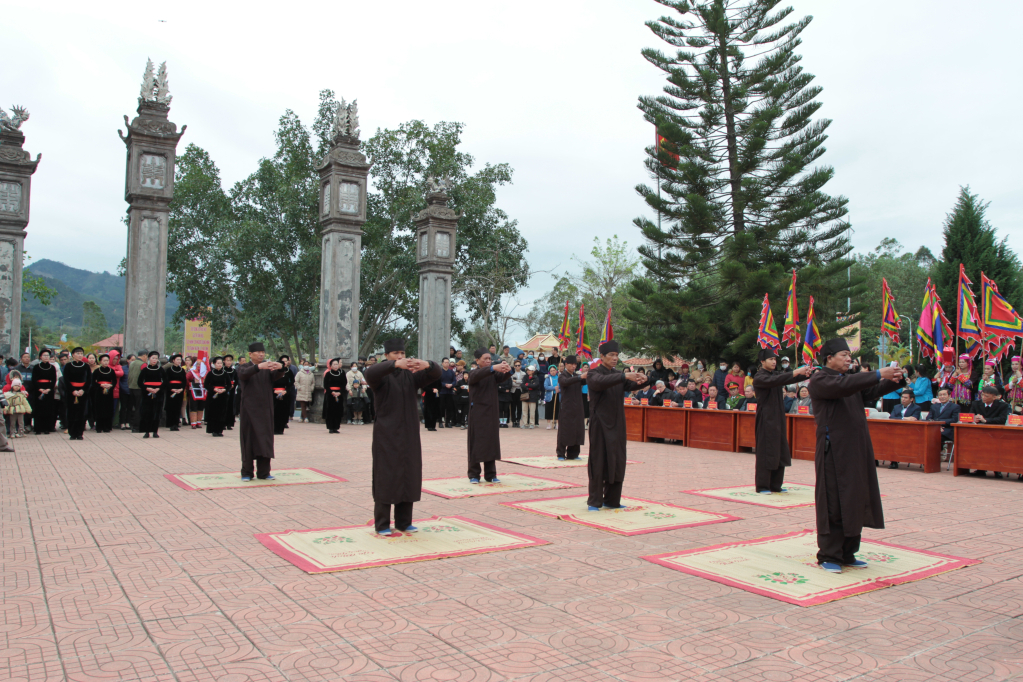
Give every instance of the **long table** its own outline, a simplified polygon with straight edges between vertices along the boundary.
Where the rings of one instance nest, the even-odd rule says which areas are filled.
[[[1023,428],[1009,426],[978,424],[964,424],[954,423],[953,427],[954,433],[954,476],[968,474],[970,469],[1015,473],[1023,473]]]
[[[627,438],[632,441],[649,442],[654,439],[670,439],[680,441],[688,447],[735,452],[756,448],[755,418],[754,412],[631,405],[625,407]],[[941,426],[939,422],[868,419],[875,459],[921,465],[925,473],[940,472]],[[816,448],[816,422],[811,415],[786,415],[786,430],[793,458],[814,461]],[[1002,446],[992,444],[992,439],[1014,439],[1011,434],[984,436],[984,447],[1005,450]],[[1011,463],[970,467],[1000,471],[1023,472],[1013,468]],[[1020,452],[1016,466],[1023,467],[1023,441],[1013,440]],[[995,429],[1012,427],[988,427],[979,425],[972,428]],[[959,462],[960,449],[957,436],[956,458]],[[1018,435],[1023,436],[1023,429],[1018,429]]]

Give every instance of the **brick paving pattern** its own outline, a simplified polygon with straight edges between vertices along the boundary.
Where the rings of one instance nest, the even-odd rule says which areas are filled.
[[[679,490],[744,485],[752,478],[753,456],[690,449],[668,444],[629,444],[629,456],[644,462],[628,468],[624,493],[742,518],[735,522],[626,537],[501,506],[504,496],[448,500],[424,494],[415,516],[459,515],[551,541],[543,547],[338,573],[308,575],[258,544],[255,533],[368,523],[372,515],[370,444],[372,426],[343,426],[342,436],[329,436],[323,426],[295,423],[277,442],[277,466],[317,468],[350,479],[345,483],[189,492],[169,483],[163,474],[238,469],[237,430],[218,440],[197,431],[161,434],[159,441],[115,432],[72,442],[58,435],[19,439],[16,454],[0,454],[3,524],[0,680],[350,681],[645,680],[952,680],[966,682],[1023,678],[1023,482],[922,473],[919,469],[879,470],[888,527],[865,537],[985,561],[978,566],[805,609],[650,564],[637,557],[813,528],[813,507],[781,510],[689,495]],[[465,470],[465,431],[423,432],[425,478],[459,475]],[[502,430],[505,452],[554,455],[555,432]],[[791,480],[813,482],[812,462],[795,461]],[[586,469],[559,469],[556,477],[585,485]],[[521,467],[499,463],[497,472],[523,472]],[[523,497],[559,497],[563,489]]]

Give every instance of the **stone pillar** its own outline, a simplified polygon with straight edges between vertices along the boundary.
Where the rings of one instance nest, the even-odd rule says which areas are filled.
[[[416,228],[417,259],[420,269],[420,298],[418,352],[418,358],[439,362],[449,355],[451,334],[452,276],[456,252],[457,221],[460,215],[447,206],[448,195],[447,191],[451,186],[449,180],[439,181],[429,178],[430,190],[427,195],[427,207],[418,213],[415,220]]]
[[[343,99],[334,124],[332,146],[317,169],[320,175],[320,218],[322,239],[320,324],[319,331],[319,365],[323,368],[332,357],[341,357],[344,365],[358,357],[360,341],[359,323],[360,305],[360,274],[362,226],[366,220],[366,198],[368,171],[371,165],[359,150],[357,104],[346,105]]]
[[[171,97],[168,91],[166,64],[162,64],[157,75],[153,74],[153,64],[149,60],[143,81],[136,118],[130,122],[126,115],[127,136],[117,130],[127,149],[125,200],[130,205],[127,243],[124,336],[124,351],[134,353],[144,349],[165,352],[164,343],[169,205],[172,198],[177,144],[187,126],[177,133],[177,125],[168,120]]]
[[[30,115],[21,108],[15,106],[13,119],[4,112],[0,112],[0,353],[5,357],[20,355],[23,247],[29,218],[31,179],[37,168],[41,154],[33,161],[29,153],[22,148],[25,138],[18,128]]]

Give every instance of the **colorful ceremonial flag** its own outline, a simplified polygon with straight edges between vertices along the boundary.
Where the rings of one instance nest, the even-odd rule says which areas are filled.
[[[586,337],[587,329],[583,304],[581,304],[579,314],[579,324],[576,355],[580,358],[592,359],[592,349],[586,342]]]
[[[948,320],[944,312],[940,302],[941,300],[933,283],[931,285],[931,295],[933,311],[934,326],[932,336],[935,354],[934,357],[935,362],[940,365],[940,361],[946,342],[952,338],[952,331]]]
[[[916,337],[919,343],[920,351],[922,357],[935,357],[936,353],[941,353],[939,348],[936,352],[933,336],[935,325],[931,281],[929,277],[926,285],[924,298],[921,307],[921,313],[918,325],[916,331]]]
[[[782,341],[786,343],[786,347],[790,347],[798,345],[799,341],[799,319],[798,302],[796,296],[796,270],[793,268],[791,281],[786,304],[786,314],[783,331]]]
[[[762,306],[762,312],[760,320],[757,341],[763,349],[769,346],[780,348],[781,344],[780,338],[777,331],[767,294],[765,295]]]
[[[1023,320],[1008,301],[1001,296],[995,282],[987,278],[982,271],[981,275],[982,285],[982,313],[980,321],[981,330],[986,334],[992,334],[999,337],[1008,337],[1023,336]]]
[[[901,321],[894,306],[895,299],[885,278],[882,278],[882,333],[887,334],[894,343],[899,343],[899,331],[901,327]]]
[[[979,324],[979,317],[972,288],[972,283],[966,275],[963,264],[960,264],[960,273],[958,287],[958,305],[957,336],[968,343],[967,353],[973,358],[981,350],[983,337]]]
[[[557,337],[559,341],[559,350],[563,350],[569,347],[571,339],[571,333],[569,319],[569,301],[566,300],[563,323],[560,331]]]
[[[806,321],[807,327],[802,347],[802,359],[804,364],[808,365],[812,363],[816,357],[823,343],[819,330],[816,324],[814,308],[814,299],[810,296],[808,311]]]
[[[658,152],[665,151],[664,142],[666,142],[666,138],[660,134],[655,126],[655,145]],[[670,157],[675,161],[676,165],[662,164],[673,170],[677,170],[677,163],[679,162],[680,158],[678,154],[667,152]]]
[[[614,339],[614,333],[611,318],[611,308],[608,308],[599,343],[598,344],[598,348],[605,343]]]

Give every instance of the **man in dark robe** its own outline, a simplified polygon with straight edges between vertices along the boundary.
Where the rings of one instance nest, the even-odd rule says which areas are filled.
[[[842,566],[865,567],[866,563],[855,558],[863,526],[884,529],[883,512],[871,440],[864,408],[875,403],[880,397],[906,384],[900,367],[886,367],[875,371],[849,372],[852,358],[848,344],[842,337],[824,343],[819,356],[826,365],[813,374],[808,384],[816,426],[816,451],[815,455],[816,485],[815,495],[818,542],[818,563],[827,571],[841,574]]]
[[[257,342],[249,345],[250,361],[239,366],[236,372],[242,389],[241,396],[239,437],[242,460],[242,481],[250,481],[254,474],[261,480],[273,480],[271,473],[271,461],[274,457],[274,403],[273,382],[283,376],[285,371],[281,363],[265,360],[265,346]]]
[[[794,371],[775,371],[778,363],[778,354],[776,349],[769,347],[761,350],[759,354],[760,369],[753,379],[757,408],[755,419],[756,445],[755,486],[758,493],[769,494],[784,491],[783,485],[785,468],[791,465],[791,453],[786,434],[786,412],[784,408],[784,386],[793,382],[794,377],[809,377],[812,368],[807,366]]]
[[[496,460],[501,459],[498,384],[511,377],[511,369],[505,362],[493,366],[491,353],[481,348],[474,352],[477,368],[470,373],[468,379],[470,402],[468,436],[468,476],[472,484],[479,484],[482,463],[484,479],[488,482],[499,482],[496,476]]]
[[[390,339],[384,343],[385,361],[366,366],[364,377],[373,391],[376,419],[373,425],[372,458],[373,462],[372,492],[374,501],[374,522],[376,531],[382,535],[390,535],[391,506],[394,505],[394,526],[398,531],[411,533],[417,530],[412,524],[413,505],[421,499],[422,461],[418,407],[418,392],[438,380],[442,369],[434,362],[405,357],[405,344],[403,339]]]
[[[624,395],[635,390],[647,381],[646,375],[634,372],[625,373],[615,370],[619,357],[619,347],[616,341],[611,340],[599,346],[601,363],[587,373],[587,383],[590,402],[590,421],[589,430],[590,442],[588,468],[589,482],[588,511],[597,511],[603,506],[616,509],[625,508],[621,504],[621,495],[626,466],[626,426],[624,410]]]
[[[67,427],[70,440],[82,440],[85,427],[88,396],[91,388],[92,372],[89,367],[84,361],[84,349],[77,347],[72,352],[72,359],[63,369],[62,381],[63,385],[61,392],[64,398],[68,422]]]
[[[556,454],[559,460],[578,460],[581,446],[585,443],[585,417],[584,413],[582,387],[586,382],[586,378],[577,373],[578,363],[575,355],[570,355],[564,358],[564,369],[560,372],[558,385],[561,398],[561,409],[559,417],[559,428],[557,436]]]

